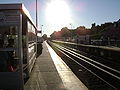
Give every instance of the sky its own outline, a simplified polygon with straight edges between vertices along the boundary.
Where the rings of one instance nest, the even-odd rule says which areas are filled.
[[[79,26],[85,26],[86,28],[90,28],[92,23],[96,23],[98,25],[103,24],[106,22],[111,22],[118,21],[120,18],[120,9],[119,11],[120,4],[120,0],[37,0],[38,2],[38,27],[40,31],[42,28],[42,34],[47,34],[48,36],[55,31],[60,31],[62,27],[67,27],[71,29],[77,28]],[[36,22],[36,10],[35,6],[36,0],[0,0],[0,3],[23,3],[29,12],[34,22],[35,24]]]

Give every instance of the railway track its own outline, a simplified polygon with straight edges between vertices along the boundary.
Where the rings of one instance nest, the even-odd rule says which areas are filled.
[[[73,48],[62,45],[57,44],[52,42],[48,42],[50,45],[56,52],[67,64],[71,69],[86,86],[91,90],[120,90],[120,72],[119,68],[115,65],[112,64],[115,63],[108,60],[103,59],[99,57],[93,56],[90,55]]]

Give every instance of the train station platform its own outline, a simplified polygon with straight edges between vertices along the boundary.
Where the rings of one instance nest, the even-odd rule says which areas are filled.
[[[24,87],[24,90],[88,90],[86,86],[77,78],[71,70],[64,62],[54,51],[45,41],[43,44],[43,51],[41,55],[37,58],[36,62],[29,79],[26,83]]]

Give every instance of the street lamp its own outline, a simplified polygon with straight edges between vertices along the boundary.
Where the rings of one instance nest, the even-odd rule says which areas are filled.
[[[70,23],[71,29],[72,31],[72,23]]]
[[[73,36],[72,38],[72,23],[70,23],[71,28],[70,32],[71,36],[70,35],[72,41]]]

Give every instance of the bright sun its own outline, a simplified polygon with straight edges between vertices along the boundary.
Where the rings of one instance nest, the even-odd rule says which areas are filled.
[[[67,24],[71,23],[72,19],[71,18],[70,9],[66,2],[64,1],[66,0],[50,0],[52,1],[47,4],[46,13],[46,18],[48,22],[48,23],[53,24],[67,25]]]

